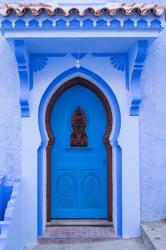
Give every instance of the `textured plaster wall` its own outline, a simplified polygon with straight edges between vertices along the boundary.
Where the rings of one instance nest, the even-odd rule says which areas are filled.
[[[142,76],[142,86],[143,102],[140,117],[140,157],[141,201],[141,212],[142,220],[154,220],[162,218],[166,218],[166,41],[166,29],[161,34],[159,39],[156,40],[152,45],[149,50],[148,56]]]
[[[20,161],[21,138],[21,134],[20,123],[21,125],[19,102],[19,81],[18,77],[16,64],[13,53],[10,47],[5,40],[1,34],[0,36],[0,175],[7,175],[9,180],[10,180],[19,175],[21,170]]]
[[[143,101],[140,114],[140,170],[141,192],[141,213],[142,221],[155,220],[166,217],[166,132],[166,41],[166,29],[160,35],[160,37],[151,45],[142,75],[142,86]],[[6,174],[9,179],[21,173],[21,168],[20,164],[21,158],[21,148],[20,111],[18,102],[19,88],[19,83],[16,65],[14,58],[13,53],[5,40],[0,35],[0,175]],[[165,0],[152,1],[148,0],[136,1],[138,3],[150,3],[165,4]],[[112,2],[133,3],[133,1],[115,0]],[[8,0],[2,2],[13,2],[13,0],[9,1]],[[29,1],[30,2],[39,2],[35,0]],[[20,0],[20,2],[28,2],[26,1]],[[47,2],[55,2],[51,0]]]

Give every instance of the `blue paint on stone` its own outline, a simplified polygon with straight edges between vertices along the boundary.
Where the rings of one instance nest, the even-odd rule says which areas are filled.
[[[10,198],[12,191],[12,186],[7,186],[6,183],[5,177],[0,177],[0,221],[3,221],[4,219],[5,212],[7,205],[7,204],[10,199]]]

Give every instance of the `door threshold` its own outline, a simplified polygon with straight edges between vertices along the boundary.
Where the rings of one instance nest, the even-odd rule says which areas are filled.
[[[53,219],[45,225],[50,226],[93,226],[98,227],[96,226],[104,227],[113,226],[113,223],[110,221],[103,219]]]

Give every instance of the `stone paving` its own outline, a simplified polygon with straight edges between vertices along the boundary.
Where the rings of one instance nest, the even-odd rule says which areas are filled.
[[[39,240],[39,244],[36,246],[23,249],[26,250],[146,250],[141,239],[136,238],[130,239],[124,239],[116,238],[112,227],[92,227],[88,226],[84,227],[83,226],[79,227],[62,227],[47,227],[44,236]]]
[[[148,249],[162,250],[166,250],[166,218],[165,220],[157,221],[156,222],[144,223],[142,225],[143,239],[144,237],[145,245],[146,245]]]

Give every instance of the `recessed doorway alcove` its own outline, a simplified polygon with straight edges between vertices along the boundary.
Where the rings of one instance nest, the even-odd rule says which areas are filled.
[[[107,124],[102,141],[105,145],[107,150],[106,157],[104,164],[107,169],[108,175],[108,185],[105,196],[108,199],[106,211],[106,215],[102,216],[105,219],[112,220],[113,208],[112,204],[113,200],[112,195],[113,188],[112,177],[112,168],[113,164],[116,172],[115,176],[117,178],[117,173],[121,171],[121,160],[120,162],[121,155],[121,151],[119,146],[117,140],[119,134],[120,126],[120,112],[118,103],[116,98],[112,90],[108,86],[103,79],[93,72],[82,67],[78,68],[73,68],[63,73],[57,78],[53,81],[49,87],[45,92],[40,103],[39,113],[39,117],[40,133],[42,137],[42,143],[39,149],[39,162],[43,161],[42,160],[42,154],[47,151],[47,179],[47,200],[47,221],[50,221],[50,204],[51,206],[50,197],[50,181],[49,181],[51,177],[50,172],[50,158],[51,146],[54,142],[54,139],[52,135],[52,130],[50,126],[50,119],[51,111],[55,102],[62,93],[65,92],[65,89],[69,89],[73,86],[81,86],[95,93],[100,101],[105,110],[107,118]],[[89,148],[85,149],[85,152],[92,152],[94,156],[95,152],[91,144]],[[119,188],[118,199],[119,199],[118,204],[121,205],[121,191]],[[66,149],[69,152],[74,152],[74,149],[69,147],[69,140]],[[39,188],[39,193],[43,193],[43,184],[40,183]],[[119,175],[117,185],[120,186],[121,184],[121,179]],[[114,149],[114,158],[115,164],[113,163],[112,152]],[[75,150],[83,151],[83,147]],[[40,169],[39,171],[39,176],[43,174]],[[69,124],[71,120],[66,116]],[[43,201],[42,196],[40,202],[46,204]],[[115,166],[116,162],[118,167],[117,171]],[[121,207],[119,205],[119,212],[121,211]],[[107,186],[107,176],[105,182]],[[107,98],[105,94],[107,90]],[[119,220],[120,220],[120,212],[119,214]],[[90,218],[96,218],[91,216]],[[45,113],[42,111],[46,110]],[[115,119],[113,123],[111,122]],[[99,156],[101,154],[98,152]],[[73,113],[74,108],[72,109]],[[121,222],[119,221],[119,225]],[[72,95],[71,98],[72,101]]]
[[[47,207],[47,221],[57,218],[62,219],[107,219],[112,222],[112,148],[110,144],[110,136],[112,128],[112,112],[108,102],[102,91],[95,85],[86,79],[79,77],[75,77],[65,83],[56,90],[49,102],[46,112],[46,128],[49,139],[47,147]]]

